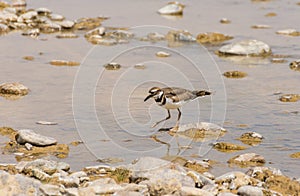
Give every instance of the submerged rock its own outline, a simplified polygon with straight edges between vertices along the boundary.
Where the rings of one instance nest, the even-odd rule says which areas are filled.
[[[176,133],[172,133],[172,132],[169,134],[177,134],[177,135],[191,139],[194,141],[204,141],[214,139],[223,136],[226,132],[227,131],[223,128],[215,124],[206,122],[199,122],[201,123],[183,125],[179,126],[179,127]]]
[[[200,43],[205,44],[209,43],[211,44],[223,42],[227,40],[233,39],[233,37],[231,36],[226,35],[219,33],[214,32],[212,33],[202,33],[197,35],[197,41]]]
[[[190,32],[183,30],[172,30],[167,33],[166,38],[169,42],[195,42],[196,40]]]
[[[242,146],[230,143],[222,142],[218,142],[213,144],[213,148],[219,151],[224,152],[233,152],[246,149],[246,147],[244,146]]]
[[[300,152],[298,152],[291,154],[290,157],[293,158],[300,158]]]
[[[222,74],[224,75],[224,76],[228,78],[242,78],[247,76],[247,73],[239,71],[228,71]]]
[[[22,145],[26,143],[29,143],[36,146],[47,146],[56,144],[57,142],[58,141],[53,138],[44,136],[36,133],[32,130],[26,129],[21,129],[23,130],[19,130],[16,136],[16,140],[18,143]]]
[[[1,94],[4,95],[18,95],[23,96],[28,94],[29,92],[29,88],[20,83],[16,82],[12,83],[4,83],[0,85],[0,96]]]
[[[183,14],[183,10],[185,6],[182,4],[178,2],[169,2],[168,4],[157,11],[159,14],[166,15],[181,15]]]
[[[238,155],[228,160],[229,165],[230,164],[234,164],[238,165],[242,167],[257,166],[263,165],[266,161],[265,160],[262,156],[255,153],[248,153],[244,154]]]
[[[261,41],[255,40],[246,40],[235,43],[226,45],[221,47],[217,52],[217,54],[221,56],[232,55],[251,56],[260,56],[265,57],[263,56],[268,56],[272,53],[271,52],[270,46],[265,43]]]

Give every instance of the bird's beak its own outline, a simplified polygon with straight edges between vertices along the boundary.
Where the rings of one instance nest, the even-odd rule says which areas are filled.
[[[154,96],[155,95],[151,94],[147,96],[144,100],[144,102],[148,100],[150,98]]]

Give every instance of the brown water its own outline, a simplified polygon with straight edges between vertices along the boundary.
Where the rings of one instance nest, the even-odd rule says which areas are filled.
[[[96,163],[97,158],[119,157],[128,161],[140,156],[150,155],[161,157],[167,154],[166,146],[155,142],[148,137],[157,130],[149,128],[152,123],[166,116],[166,111],[143,101],[149,87],[160,84],[190,88],[209,88],[215,92],[214,98],[206,98],[187,104],[183,109],[182,124],[200,121],[210,121],[213,114],[218,118],[212,120],[225,127],[229,132],[220,141],[240,143],[234,139],[248,131],[256,131],[265,137],[263,143],[242,152],[256,152],[265,157],[268,163],[266,165],[281,169],[285,174],[296,177],[300,176],[299,159],[291,159],[289,154],[300,151],[300,132],[299,110],[300,102],[292,103],[282,103],[274,93],[300,93],[300,73],[289,69],[288,63],[273,64],[267,59],[260,59],[237,61],[217,57],[213,52],[217,47],[211,46],[207,48],[217,65],[214,73],[220,77],[214,78],[204,74],[213,63],[198,44],[183,46],[177,49],[194,57],[203,56],[203,62],[200,66],[201,73],[174,53],[168,60],[161,60],[153,57],[157,48],[146,47],[127,53],[113,59],[124,65],[120,71],[105,71],[102,67],[105,55],[111,58],[117,55],[118,47],[125,50],[127,45],[108,47],[100,46],[95,48],[85,40],[82,33],[78,39],[58,39],[53,35],[41,35],[46,41],[21,36],[17,31],[0,37],[1,82],[19,81],[31,89],[31,93],[18,101],[11,101],[0,98],[0,125],[17,129],[28,128],[45,135],[55,137],[61,144],[82,139],[89,145],[72,147],[69,156],[64,161],[71,163],[73,169],[77,169]],[[274,34],[278,30],[289,28],[299,28],[298,22],[300,7],[296,5],[296,1],[272,1],[265,3],[254,3],[250,1],[187,1],[183,17],[178,19],[166,19],[155,12],[168,1],[100,1],[92,0],[87,2],[65,0],[59,1],[28,1],[28,8],[46,7],[71,19],[76,19],[82,17],[111,16],[102,26],[125,27],[133,27],[145,25],[157,25],[181,29],[186,29],[195,35],[201,32],[220,32],[234,36],[234,41],[245,39],[256,39],[268,43],[275,54],[289,55],[288,62],[295,60],[300,58],[300,38]],[[212,141],[200,143],[192,143],[193,148],[180,153],[188,158],[196,154],[204,158],[209,158],[221,162],[211,171],[217,175],[236,168],[226,168],[226,160],[241,152],[226,154],[210,149],[209,145]],[[82,67],[54,67],[47,63],[54,59],[65,59],[83,62]],[[231,70],[239,70],[249,73],[246,78],[237,80],[222,78],[221,73]],[[176,142],[165,133],[161,133],[159,137],[171,143],[170,155],[177,154]],[[34,124],[39,120],[55,121],[59,124],[51,127]],[[145,70],[133,69],[132,65],[147,59]],[[254,24],[269,24],[272,29],[251,29]],[[1,155],[1,162],[16,162],[13,156]],[[227,25],[220,24],[219,20],[225,16],[233,22]],[[172,126],[175,121],[176,112],[172,112],[172,119],[164,126]],[[21,58],[27,55],[35,56],[35,61],[26,61]],[[269,12],[277,12],[277,17],[264,17]],[[165,42],[157,45],[157,47],[166,47]],[[1,137],[0,143],[5,143],[6,138]],[[242,124],[248,125],[243,128],[238,126]],[[150,81],[151,77],[159,77]],[[84,81],[79,83],[81,76]],[[73,112],[76,120],[75,124]]]

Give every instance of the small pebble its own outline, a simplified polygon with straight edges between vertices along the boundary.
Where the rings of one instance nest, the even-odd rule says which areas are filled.
[[[162,51],[160,51],[156,53],[156,56],[159,57],[168,57],[172,54]]]

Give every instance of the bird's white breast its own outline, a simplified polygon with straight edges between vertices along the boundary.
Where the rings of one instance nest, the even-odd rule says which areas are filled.
[[[166,98],[166,104],[161,106],[167,109],[175,109],[180,108],[183,104],[187,103],[185,101],[173,102],[173,100],[169,98]]]

